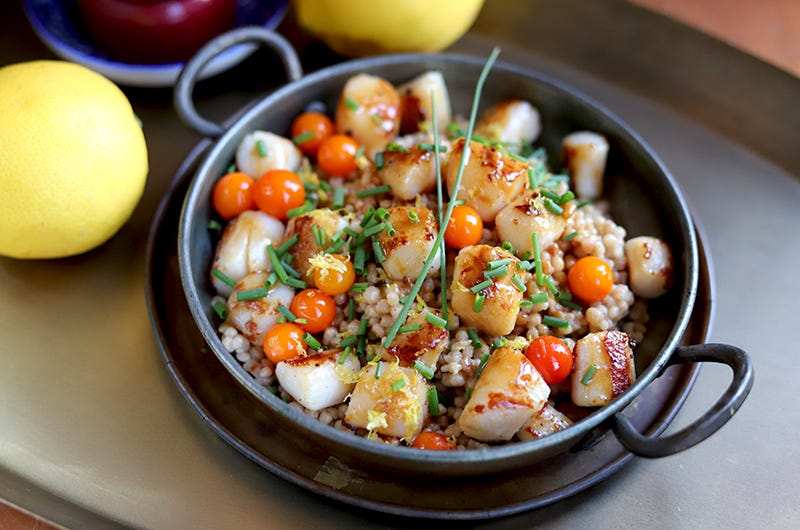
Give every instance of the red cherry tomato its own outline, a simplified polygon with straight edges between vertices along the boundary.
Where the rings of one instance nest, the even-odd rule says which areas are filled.
[[[567,344],[559,338],[552,336],[541,336],[533,339],[526,350],[525,354],[543,378],[546,383],[550,385],[558,383],[566,379],[572,371],[573,361],[573,355]]]
[[[298,148],[304,153],[310,155],[316,155],[323,140],[334,134],[335,130],[334,124],[329,117],[324,114],[317,112],[305,112],[296,117],[291,128],[291,133],[292,137],[297,143]]]
[[[296,294],[291,303],[290,308],[291,312],[299,319],[304,319],[308,322],[299,324],[302,328],[312,334],[324,331],[332,325],[336,312],[336,305],[334,299],[329,295],[318,289],[306,289]]]
[[[352,172],[357,168],[355,156],[358,150],[358,143],[352,138],[346,135],[337,134],[328,137],[322,141],[317,153],[317,162],[320,168],[331,176],[345,176]]]
[[[462,248],[479,243],[482,234],[483,224],[479,215],[475,209],[466,205],[460,205],[454,207],[444,235],[446,243],[453,248]]]
[[[431,431],[423,431],[413,441],[411,446],[418,449],[429,450],[451,450],[455,449],[453,444],[444,434]]]
[[[265,336],[263,344],[263,350],[267,358],[276,364],[279,362],[294,358],[302,354],[306,351],[305,344],[302,339],[303,339],[304,330],[295,324],[286,322],[277,324],[270,329]]]
[[[247,210],[253,209],[255,205],[253,198],[252,187],[254,182],[252,178],[245,174],[240,172],[233,172],[225,175],[220,179],[216,183],[213,191],[212,200],[214,207],[218,214],[224,219],[229,220]]]
[[[293,172],[286,170],[270,170],[255,181],[253,188],[253,197],[256,205],[261,211],[279,219],[287,219],[287,211],[301,206],[305,200],[305,190],[299,177]]]
[[[587,303],[594,303],[599,301],[609,294],[613,286],[613,272],[609,264],[600,258],[592,256],[585,256],[577,261],[568,271],[567,278],[571,292]]]

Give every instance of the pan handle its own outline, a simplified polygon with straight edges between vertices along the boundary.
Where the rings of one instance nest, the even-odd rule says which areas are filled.
[[[270,47],[279,55],[284,65],[289,81],[295,81],[302,77],[303,73],[299,58],[293,47],[284,37],[277,33],[258,26],[245,26],[219,35],[207,43],[187,62],[177,79],[173,94],[173,103],[181,119],[189,126],[202,135],[214,138],[221,136],[225,131],[223,127],[200,116],[195,107],[192,97],[193,91],[203,67],[223,51],[237,45],[247,43],[256,43]]]
[[[673,434],[652,438],[642,435],[626,416],[615,414],[613,429],[619,441],[628,451],[639,456],[653,458],[671,455],[689,448],[702,441],[721,428],[733,415],[744,401],[753,385],[754,373],[750,357],[742,350],[734,346],[722,344],[699,344],[679,347],[675,349],[666,366],[678,364],[700,362],[713,362],[726,364],[733,369],[733,378],[728,388],[715,404],[704,415],[688,426]]]

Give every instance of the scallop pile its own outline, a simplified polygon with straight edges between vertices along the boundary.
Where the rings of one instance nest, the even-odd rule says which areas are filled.
[[[672,282],[672,257],[667,243],[652,236],[629,237],[609,216],[602,196],[609,142],[596,131],[576,131],[563,138],[561,153],[548,153],[536,144],[541,130],[539,111],[529,100],[497,101],[472,124],[454,113],[443,74],[430,70],[398,87],[374,75],[359,74],[346,81],[334,110],[314,103],[284,131],[253,131],[242,140],[228,172],[217,181],[212,198],[217,215],[209,230],[219,239],[210,272],[220,340],[256,380],[292,406],[330,426],[385,443],[437,450],[474,448],[534,439],[556,432],[622,394],[635,380],[634,350],[646,331],[647,300],[665,294]]]

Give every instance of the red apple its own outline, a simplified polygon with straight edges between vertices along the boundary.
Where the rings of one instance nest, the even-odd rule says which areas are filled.
[[[147,64],[179,62],[187,59],[211,38],[233,27],[235,21],[237,0],[78,0],[78,5],[86,27],[95,45],[108,52],[110,59]]]

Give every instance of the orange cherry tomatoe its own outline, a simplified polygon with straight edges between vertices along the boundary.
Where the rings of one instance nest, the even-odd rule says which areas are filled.
[[[355,282],[355,272],[353,264],[349,259],[341,255],[333,254],[332,257],[341,262],[341,266],[320,268],[315,268],[313,272],[313,277],[314,283],[318,289],[325,293],[333,296],[344,293],[350,290]]]
[[[524,354],[534,366],[548,385],[556,384],[564,380],[570,375],[573,365],[573,355],[568,345],[562,340],[553,336],[540,336],[532,339]]]
[[[329,175],[342,177],[347,175],[352,172],[357,168],[356,157],[358,150],[358,143],[348,135],[336,134],[330,136],[323,140],[317,152],[317,162],[320,168]]]
[[[594,303],[601,300],[610,293],[614,283],[613,271],[608,263],[602,259],[594,256],[585,256],[576,261],[567,273],[567,280],[572,293],[585,302]]]
[[[459,249],[476,244],[480,241],[482,235],[483,223],[477,211],[472,207],[465,205],[459,205],[454,207],[449,221],[446,228],[444,236],[446,242],[450,247]]]
[[[297,325],[292,323],[285,322],[276,324],[266,333],[263,345],[263,350],[266,357],[275,364],[279,362],[294,358],[303,354],[307,350],[303,341],[304,330]]]
[[[295,173],[287,170],[277,169],[268,171],[256,180],[253,186],[253,198],[256,205],[261,211],[279,219],[286,219],[288,211],[302,206],[305,200],[305,191],[302,181]]]
[[[291,131],[291,135],[297,146],[302,152],[308,155],[316,155],[320,146],[325,139],[334,134],[335,128],[331,119],[326,115],[319,112],[308,111],[301,114],[296,117],[292,124]]]
[[[250,176],[240,172],[233,172],[225,175],[218,180],[215,184],[212,195],[212,202],[217,213],[225,220],[229,220],[245,211],[253,209],[255,206],[252,188],[254,181]]]
[[[310,333],[318,333],[323,331],[330,327],[334,320],[336,312],[336,305],[333,297],[318,289],[306,289],[296,294],[290,305],[290,310],[294,316],[300,319],[304,319],[304,322],[299,324],[302,328]]]

